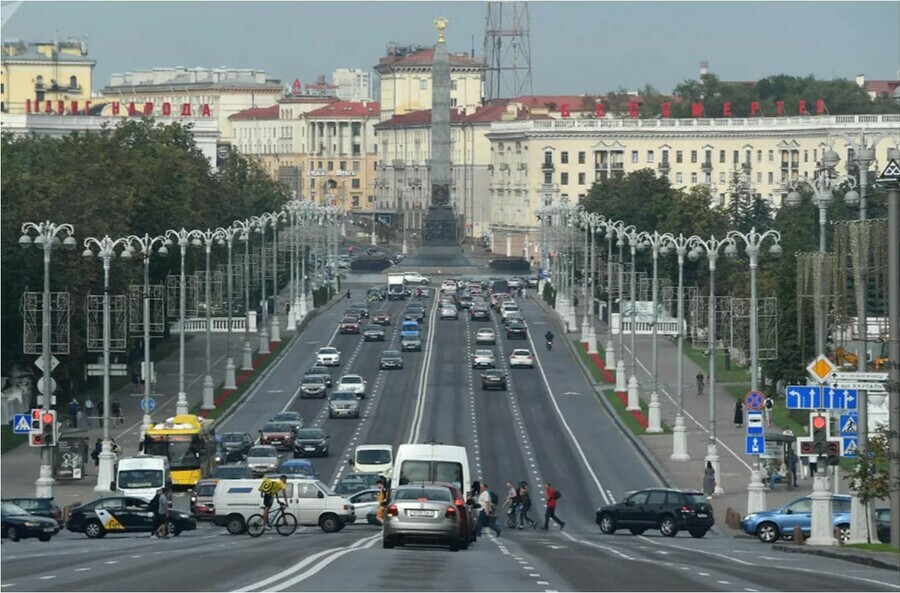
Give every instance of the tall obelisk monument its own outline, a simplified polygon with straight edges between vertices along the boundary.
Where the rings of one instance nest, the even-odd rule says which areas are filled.
[[[431,185],[431,203],[423,224],[423,246],[458,246],[458,222],[451,204],[451,154],[450,99],[451,83],[449,55],[445,43],[444,32],[449,23],[443,16],[434,21],[439,35],[435,46],[432,67],[432,113],[430,173]]]

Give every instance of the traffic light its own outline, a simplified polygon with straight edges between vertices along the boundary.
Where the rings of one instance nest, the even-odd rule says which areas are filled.
[[[823,456],[827,454],[828,426],[828,416],[813,416],[811,420],[813,443],[813,453],[819,456]]]
[[[31,432],[39,432],[41,429],[41,421],[42,409],[33,409],[31,416]]]
[[[58,430],[56,418],[57,414],[55,410],[44,410],[41,415],[41,431],[43,443],[44,446],[56,446],[58,435]]]
[[[827,443],[827,459],[826,463],[830,466],[835,466],[839,464],[840,460],[840,448],[841,450],[840,442],[836,440],[828,440]]]
[[[42,447],[44,444],[42,428],[41,423],[43,410],[39,409],[33,409],[31,412],[31,420],[29,436],[29,446],[34,447]]]

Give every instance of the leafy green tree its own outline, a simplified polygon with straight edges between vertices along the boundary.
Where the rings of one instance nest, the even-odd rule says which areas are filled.
[[[890,462],[900,456],[897,451],[891,451],[890,446],[891,436],[896,433],[885,431],[869,438],[866,445],[860,447],[858,457],[851,473],[845,477],[849,482],[849,489],[856,494],[869,515],[872,510],[870,505],[874,501],[889,498],[892,493],[900,489],[900,482],[891,480],[889,468]],[[872,543],[873,535],[869,530],[869,522],[867,522],[867,543]]]

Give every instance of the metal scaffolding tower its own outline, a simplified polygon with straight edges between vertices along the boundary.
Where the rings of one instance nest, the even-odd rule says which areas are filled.
[[[532,84],[529,7],[527,2],[488,1],[484,41],[485,69],[485,100],[514,97],[532,94]]]

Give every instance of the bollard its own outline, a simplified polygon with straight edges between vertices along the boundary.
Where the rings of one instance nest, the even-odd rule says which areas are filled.
[[[801,527],[798,524],[793,531],[792,537],[794,545],[802,545],[805,543],[805,539],[803,535]]]

